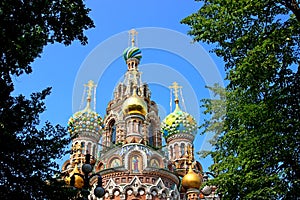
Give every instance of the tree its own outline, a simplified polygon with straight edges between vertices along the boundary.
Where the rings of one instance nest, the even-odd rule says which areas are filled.
[[[203,100],[206,113],[211,114],[213,120],[208,120],[202,125],[204,132],[216,130],[218,134],[215,141],[215,149],[210,152],[214,162],[210,169],[218,175],[211,184],[217,184],[225,199],[295,199],[300,196],[300,136],[299,132],[300,122],[300,92],[299,88],[300,82],[300,10],[299,1],[293,0],[284,0],[266,1],[254,0],[250,1],[242,0],[237,1],[221,0],[206,0],[198,12],[193,14],[181,21],[191,27],[189,34],[194,36],[195,41],[212,43],[216,46],[212,51],[224,60],[226,72],[226,78],[229,82],[222,94],[215,90],[225,101],[218,104],[212,99]],[[226,112],[220,114],[218,111],[224,103],[226,107]]]
[[[66,153],[65,145],[69,144],[70,140],[66,129],[58,125],[54,126],[48,121],[41,127],[39,116],[45,109],[44,99],[50,94],[50,87],[41,92],[33,93],[30,100],[21,95],[15,97],[11,95],[14,88],[11,76],[19,76],[24,73],[29,74],[32,70],[30,65],[36,58],[40,56],[45,45],[57,42],[69,45],[75,40],[79,40],[83,45],[87,43],[87,38],[84,34],[84,30],[94,27],[93,21],[89,18],[88,14],[90,10],[86,8],[82,0],[56,0],[52,1],[46,0],[30,0],[26,1],[20,0],[5,0],[0,2],[0,22],[1,26],[0,37],[0,51],[1,55],[0,64],[0,151],[0,195],[1,199],[68,199],[68,194],[73,195],[72,189],[63,187],[63,183],[54,176],[59,171],[58,166],[55,160]]]

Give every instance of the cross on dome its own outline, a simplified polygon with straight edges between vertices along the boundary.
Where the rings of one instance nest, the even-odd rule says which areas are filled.
[[[135,44],[137,37],[138,32],[134,29],[131,29],[129,32],[129,36],[131,39],[131,44],[133,48],[135,45]]]
[[[183,88],[181,87],[183,86],[179,86],[177,82],[173,82],[172,86],[169,86],[170,89],[173,89],[173,91],[175,98],[175,102],[177,100],[178,101],[179,100],[178,95],[179,97],[178,92],[179,94],[179,89]]]
[[[88,88],[87,93],[87,100],[90,101],[91,101],[92,92],[96,87],[97,85],[93,82],[95,81],[91,80],[86,84],[83,85]]]

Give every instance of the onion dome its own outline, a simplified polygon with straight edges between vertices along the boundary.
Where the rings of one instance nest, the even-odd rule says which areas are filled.
[[[178,104],[178,100],[175,100],[176,106],[175,110],[164,119],[161,125],[161,131],[166,139],[172,135],[174,134],[181,133],[185,133],[189,134],[196,135],[197,129],[197,124],[194,118],[189,114],[185,112],[180,109]]]
[[[102,129],[102,119],[100,115],[91,109],[90,103],[91,101],[91,88],[95,86],[94,84],[93,86],[93,81],[89,81],[87,85],[89,88],[86,107],[81,111],[79,111],[73,114],[73,116],[69,119],[68,124],[68,130],[70,134],[77,134],[84,131],[85,132],[89,132],[99,134],[101,129]]]
[[[141,50],[138,48],[134,46],[130,47],[129,47],[124,50],[123,55],[123,56],[125,60],[126,61],[130,59],[134,58],[140,61],[140,60],[142,57]]]
[[[195,189],[199,189],[199,186],[200,188],[202,182],[200,176],[196,173],[193,171],[192,166],[191,164],[189,167],[189,170],[187,174],[182,178],[182,182],[181,183],[183,188],[187,190],[190,189],[194,188]]]
[[[139,62],[142,57],[141,50],[137,47],[135,46],[136,38],[138,33],[135,29],[131,29],[129,32],[129,34],[131,38],[131,47],[126,48],[123,53],[123,56],[126,62],[129,60],[133,59],[137,59]]]
[[[76,163],[74,168],[73,170],[68,177],[65,178],[66,185],[67,184],[73,186],[79,189],[81,189],[84,185],[84,181],[82,177],[78,175],[74,175],[76,174],[80,174],[80,171],[78,170],[77,163]]]
[[[99,133],[99,132],[102,128],[102,119],[100,115],[90,109],[84,109],[84,110],[76,112],[69,120],[68,123],[68,130],[70,134],[75,134],[84,131],[95,133]]]
[[[132,94],[134,95],[125,100],[122,106],[122,110],[125,115],[135,114],[139,114],[145,116],[147,113],[147,105],[145,101],[140,97],[135,94]]]

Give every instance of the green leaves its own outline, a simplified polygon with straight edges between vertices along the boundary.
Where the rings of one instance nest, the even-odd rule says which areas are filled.
[[[210,169],[219,175],[210,184],[216,184],[224,195],[224,199],[294,199],[300,196],[299,192],[294,188],[299,188],[300,170],[300,147],[299,124],[300,96],[299,85],[300,23],[299,4],[294,4],[290,1],[264,1],[256,0],[248,1],[211,0],[203,1],[203,5],[198,12],[186,18],[181,21],[191,27],[189,34],[193,35],[196,41],[215,43],[216,47],[213,51],[224,60],[227,73],[226,79],[230,82],[223,92],[217,86],[209,88],[222,98],[218,99],[204,99],[205,114],[210,114],[210,119],[205,121],[202,126],[204,134],[212,131],[216,134],[213,142],[215,149],[209,153],[213,158],[215,162]]]
[[[13,0],[5,0],[0,2],[0,22],[1,26],[0,37],[0,89],[0,195],[2,200],[11,199],[69,199],[74,196],[74,192],[69,188],[63,187],[64,183],[52,177],[59,172],[58,166],[55,160],[61,158],[66,152],[65,146],[71,141],[66,129],[58,125],[55,126],[48,122],[43,125],[40,124],[39,115],[46,110],[44,100],[50,93],[50,87],[41,92],[33,93],[29,100],[21,95],[16,97],[10,96],[14,88],[12,81],[11,76],[19,76],[24,73],[28,74],[32,72],[31,64],[36,58],[40,56],[45,45],[56,42],[62,43],[69,46],[74,40],[78,40],[83,44],[88,43],[84,31],[95,26],[88,15],[90,10],[86,8],[82,0],[56,0],[52,1],[46,0],[33,1]]]
[[[0,41],[1,45],[0,50],[1,55],[0,66],[1,76],[3,76],[10,82],[9,74],[21,75],[23,73],[31,73],[31,64],[37,56],[38,58],[42,52],[44,46],[50,43],[58,42],[69,46],[73,40],[78,40],[83,44],[87,44],[87,38],[82,31],[94,27],[93,21],[89,18],[88,14],[90,10],[85,7],[82,0],[70,1],[71,0],[48,1],[23,1],[19,0],[15,1],[6,0],[0,4],[0,22],[2,30],[0,33]]]

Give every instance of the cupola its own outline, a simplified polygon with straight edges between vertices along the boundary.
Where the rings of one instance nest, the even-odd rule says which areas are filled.
[[[174,89],[175,101],[175,110],[166,117],[163,121],[161,125],[161,131],[165,139],[166,139],[172,135],[180,133],[186,133],[195,136],[197,132],[197,124],[195,120],[191,115],[186,112],[182,111],[179,106],[178,91],[178,89],[181,87],[175,82],[174,81],[173,86],[170,87]]]
[[[139,63],[142,57],[142,55],[141,50],[137,47],[135,45],[137,35],[137,31],[133,29],[129,31],[129,33],[131,36],[131,46],[125,49],[123,53],[123,56],[126,62],[129,71],[133,70],[137,70],[138,66]]]
[[[87,132],[99,134],[102,128],[102,119],[100,115],[91,109],[91,101],[92,91],[96,85],[94,83],[91,79],[86,86],[88,87],[87,103],[85,108],[84,109],[73,114],[73,116],[69,118],[68,125],[68,130],[70,134],[77,134],[83,132]]]
[[[147,113],[147,105],[145,101],[140,97],[136,94],[136,86],[134,86],[134,91],[133,95],[126,99],[123,104],[122,106],[122,110],[125,115],[137,114],[145,116]]]
[[[193,171],[192,166],[191,164],[189,167],[189,170],[187,174],[182,178],[182,182],[181,183],[183,188],[187,190],[190,189],[199,189],[199,187],[200,187],[202,183],[201,178],[198,174]]]

